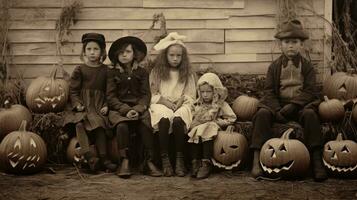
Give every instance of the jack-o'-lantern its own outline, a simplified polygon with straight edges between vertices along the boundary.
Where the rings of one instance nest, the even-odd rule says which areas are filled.
[[[238,97],[233,101],[233,103],[232,108],[235,113],[236,114],[239,121],[247,121],[252,120],[253,117],[256,112],[258,107],[257,107],[259,102],[257,98],[246,96],[248,95],[242,95]]]
[[[357,171],[357,143],[351,140],[343,140],[342,134],[338,134],[336,140],[330,141],[324,145],[323,160],[324,164],[330,172],[341,175],[356,175]]]
[[[262,167],[263,171],[267,172],[269,176],[285,177],[302,176],[308,169],[310,161],[309,153],[307,149],[303,143],[298,140],[294,139],[289,139],[290,133],[295,130],[291,128],[285,131],[281,138],[273,138],[269,140],[265,143],[261,149],[260,156],[260,163]]]
[[[323,85],[323,92],[330,98],[334,98],[342,100],[348,100],[353,99],[357,97],[357,75],[355,74],[351,74],[343,72],[337,72],[332,75],[328,78],[326,80]]]
[[[40,170],[45,163],[46,162],[47,154],[46,144],[40,136],[34,133],[26,131],[26,127],[27,121],[22,121],[19,131],[14,131],[5,136],[3,140],[0,145],[0,164],[1,168],[7,172],[18,174],[27,174],[34,173]]]
[[[68,99],[69,90],[69,86],[66,80],[56,78],[57,68],[56,66],[51,73],[50,77],[39,77],[32,81],[28,88],[26,92],[26,103],[31,110],[36,113],[40,113],[59,112],[64,110],[66,104]]]
[[[75,137],[73,137],[70,141],[68,145],[66,154],[67,156],[67,161],[71,163],[75,163],[86,162],[82,154],[80,145],[77,138]],[[95,145],[90,145],[90,150],[93,154],[93,155],[97,156],[97,153]]]
[[[32,121],[32,116],[29,110],[25,107],[19,104],[11,105],[10,105],[9,101],[5,101],[5,107],[0,109],[0,141],[9,133],[13,131],[18,130],[23,120],[30,122]]]
[[[325,121],[335,121],[339,120],[343,118],[345,113],[344,107],[341,101],[337,99],[328,99],[328,97],[326,96],[324,96],[324,101],[320,103],[319,108],[319,114],[322,120]]]
[[[248,149],[248,144],[245,136],[239,133],[233,131],[234,127],[229,125],[225,131],[219,131],[217,137],[214,142],[212,163],[219,168],[223,168],[228,170],[239,166],[244,159],[247,153]]]

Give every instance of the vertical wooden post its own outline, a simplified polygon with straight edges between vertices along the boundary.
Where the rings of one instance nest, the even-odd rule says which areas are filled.
[[[331,61],[331,51],[332,45],[331,47],[332,41],[330,40],[328,43],[327,39],[331,39],[332,36],[332,28],[330,24],[326,22],[324,22],[324,36],[325,34],[324,41],[324,54],[323,77],[323,81],[330,76],[331,76],[331,69],[332,68],[328,67],[328,62]],[[332,24],[333,1],[334,0],[325,0],[324,3],[324,18],[329,22]]]

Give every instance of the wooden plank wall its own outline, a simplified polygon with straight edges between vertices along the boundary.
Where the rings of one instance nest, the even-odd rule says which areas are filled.
[[[279,55],[279,45],[273,38],[277,22],[276,14],[277,10],[276,0],[141,0],[83,0],[81,11],[78,15],[78,21],[72,28],[71,35],[67,38],[68,42],[63,48],[63,57],[65,69],[71,73],[75,65],[80,63],[79,55],[81,47],[80,39],[82,34],[86,32],[99,32],[104,34],[106,38],[108,49],[113,41],[120,37],[127,35],[132,35],[140,37],[146,42],[150,49],[153,45],[153,38],[159,34],[158,27],[149,32],[152,22],[153,14],[162,12],[165,16],[168,32],[176,31],[188,37],[186,42],[190,56],[195,68],[201,69],[212,67],[219,72],[236,73],[264,74],[270,62]],[[55,24],[65,0],[12,0],[10,12],[11,20],[11,27],[9,33],[9,39],[13,56],[10,74],[23,73],[25,78],[29,79],[48,74],[54,64],[57,63],[55,37]],[[306,10],[301,10],[300,17],[312,38],[307,43],[312,59],[319,65],[319,71],[323,72],[324,30],[324,23],[320,16],[324,16],[326,0],[315,0],[311,1],[299,0],[307,7],[313,9],[319,16],[317,16]]]

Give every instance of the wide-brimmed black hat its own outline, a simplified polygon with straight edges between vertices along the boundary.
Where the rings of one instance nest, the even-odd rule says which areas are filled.
[[[89,42],[89,41],[93,41],[98,42],[99,46],[104,49],[105,49],[106,45],[105,43],[105,39],[104,35],[97,33],[86,33],[82,35],[82,43]]]
[[[298,38],[302,40],[305,40],[309,38],[308,34],[304,31],[303,27],[300,21],[295,19],[295,20],[288,21],[283,23],[278,33],[276,33],[274,37],[278,39],[291,38]]]
[[[127,44],[131,44],[139,51],[145,55],[142,57],[145,57],[147,53],[147,48],[145,43],[139,38],[132,36],[128,36],[117,39],[115,42],[113,42],[109,50],[109,58],[113,64],[118,62],[118,51],[122,45]]]

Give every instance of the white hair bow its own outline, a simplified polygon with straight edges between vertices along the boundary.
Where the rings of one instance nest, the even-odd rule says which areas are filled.
[[[183,42],[184,39],[186,39],[186,36],[182,35],[180,35],[176,32],[171,32],[164,38],[159,41],[153,48],[156,50],[161,50],[165,49],[169,46],[173,44],[179,44],[183,46],[185,46]]]

